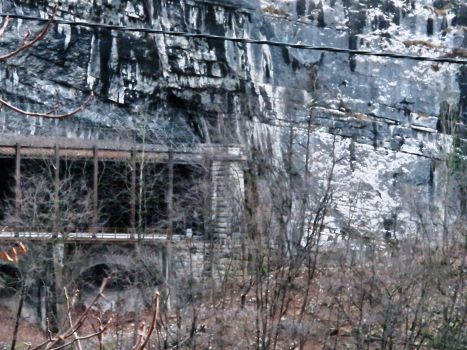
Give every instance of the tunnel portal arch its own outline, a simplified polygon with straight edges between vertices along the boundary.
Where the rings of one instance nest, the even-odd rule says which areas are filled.
[[[21,280],[22,276],[20,270],[15,266],[11,264],[0,264],[0,296],[10,296],[14,294],[21,289]]]

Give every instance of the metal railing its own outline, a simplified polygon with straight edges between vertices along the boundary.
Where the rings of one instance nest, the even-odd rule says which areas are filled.
[[[45,230],[39,228],[25,227],[3,226],[0,231],[0,239],[45,239],[70,240],[106,240],[110,241],[117,240],[124,241],[126,240],[131,241],[136,240],[159,241],[167,240],[167,234],[153,232],[137,233],[129,231],[127,232],[117,232],[117,230],[111,231],[104,228],[95,229],[91,227],[84,230],[63,231],[58,229]],[[201,236],[181,235],[172,235],[171,240],[195,239],[199,239]]]

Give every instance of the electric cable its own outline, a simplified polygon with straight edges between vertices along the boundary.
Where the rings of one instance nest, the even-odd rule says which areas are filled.
[[[264,45],[280,47],[285,47],[297,49],[342,53],[357,55],[383,57],[401,59],[409,59],[411,60],[455,64],[467,64],[467,60],[461,60],[453,58],[443,57],[434,57],[410,55],[386,52],[378,52],[361,50],[347,49],[324,46],[316,46],[304,44],[283,42],[268,40],[262,40],[243,38],[238,38],[209,34],[164,30],[149,28],[143,28],[123,26],[103,24],[90,22],[78,21],[73,21],[54,19],[52,23],[97,28],[103,28],[111,30],[116,30],[128,32],[140,32],[144,33],[166,35],[182,37],[227,41],[246,44]],[[0,13],[0,17],[8,17],[18,19],[48,22],[50,19],[23,15]]]

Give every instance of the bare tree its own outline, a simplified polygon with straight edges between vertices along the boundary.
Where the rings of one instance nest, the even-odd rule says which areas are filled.
[[[21,167],[21,196],[19,217],[16,217],[15,206],[16,200],[10,200],[5,209],[6,213],[4,224],[12,226],[19,225],[28,232],[85,232],[91,230],[91,224],[94,213],[92,188],[90,188],[90,174],[86,174],[86,161],[63,160],[59,165],[60,177],[58,183],[55,178],[55,162],[48,158],[23,160]],[[98,208],[98,214],[102,212],[108,200],[102,199]],[[105,219],[103,215],[99,215],[99,226],[105,226]],[[58,203],[55,195],[58,190]]]

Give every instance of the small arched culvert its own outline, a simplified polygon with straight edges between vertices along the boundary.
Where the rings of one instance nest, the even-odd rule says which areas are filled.
[[[129,254],[124,255],[120,254],[101,253],[99,254],[95,253],[80,261],[79,261],[73,269],[72,273],[72,277],[76,279],[83,275],[89,274],[89,270],[95,269],[95,266],[102,265],[107,266],[106,270],[110,270],[113,271],[113,267],[118,267],[115,269],[119,269],[130,270],[134,266],[134,262],[132,258]],[[98,268],[98,270],[104,268],[103,266]]]
[[[20,290],[21,286],[21,272],[17,267],[10,264],[4,264],[0,266],[0,296],[10,296],[14,294]]]
[[[130,269],[126,266],[117,264],[102,263],[90,267],[81,273],[77,281],[77,285],[78,289],[88,290],[97,289],[101,286],[105,278],[111,276],[110,282],[107,285],[106,290],[125,290],[130,288],[134,285],[136,281],[135,279],[136,275],[135,271]]]

